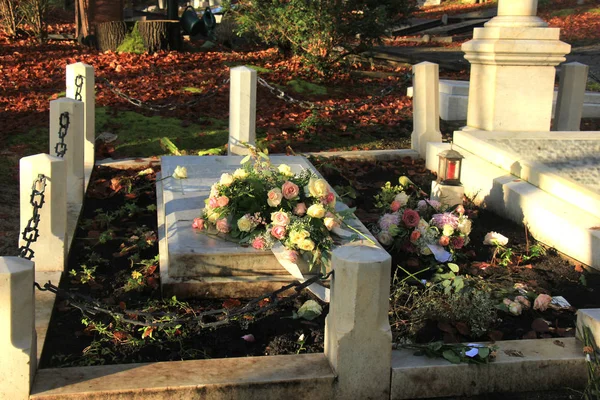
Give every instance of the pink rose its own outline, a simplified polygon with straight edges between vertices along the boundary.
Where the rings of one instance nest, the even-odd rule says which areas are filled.
[[[417,230],[415,230],[411,233],[410,237],[410,241],[414,243],[415,242],[421,237],[421,232]]]
[[[463,215],[465,213],[465,209],[463,205],[458,205],[455,210],[459,215]]]
[[[393,212],[394,212],[398,211],[401,207],[401,203],[399,201],[393,200],[390,206],[390,207]]]
[[[204,228],[204,219],[200,218],[195,218],[193,221],[192,228],[200,230],[203,230]]]
[[[290,218],[288,214],[284,212],[280,211],[271,214],[271,219],[274,225],[285,226],[289,225],[290,219]]]
[[[552,299],[552,297],[546,294],[542,294],[538,295],[534,302],[534,310],[544,311],[548,308],[551,303]]]
[[[257,236],[253,239],[252,243],[252,247],[255,249],[260,250],[264,250],[266,247],[266,243],[265,239],[261,236]]]
[[[267,195],[268,197],[267,202],[269,206],[274,207],[278,206],[281,202],[283,196],[280,188],[274,188],[269,191]]]
[[[299,216],[303,216],[306,213],[307,209],[305,203],[298,203],[295,207],[293,211],[294,214]]]
[[[221,218],[216,221],[216,227],[219,232],[223,233],[227,233],[230,231],[230,227],[228,222],[226,218]]]
[[[461,249],[464,245],[465,241],[463,237],[457,236],[450,238],[450,244],[452,248],[457,249]]]
[[[451,239],[447,236],[441,236],[439,240],[439,245],[443,246],[447,246],[449,244],[450,240]]]
[[[276,225],[272,227],[271,231],[271,235],[277,239],[280,240],[284,238],[286,234],[286,230],[285,226]]]
[[[330,192],[325,196],[324,197],[324,202],[325,204],[329,204],[335,201],[335,195],[331,192]]]
[[[219,207],[223,207],[227,206],[229,202],[229,198],[226,196],[221,196],[217,199],[217,203]]]
[[[282,191],[283,197],[289,200],[291,200],[295,198],[299,195],[299,187],[295,184],[293,182],[287,181],[282,185]]]
[[[418,226],[420,221],[420,217],[417,211],[409,209],[408,209],[403,212],[402,220],[407,227],[416,227]]]
[[[209,208],[217,208],[218,206],[218,201],[216,197],[210,197],[209,200],[208,204]]]
[[[530,300],[523,296],[516,296],[515,299],[515,301],[520,303],[522,305],[524,309],[529,309],[531,306]]]

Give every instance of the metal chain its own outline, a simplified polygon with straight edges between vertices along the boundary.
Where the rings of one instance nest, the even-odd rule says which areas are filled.
[[[39,174],[36,180],[33,182],[32,191],[30,198],[30,203],[33,207],[33,214],[22,233],[22,238],[25,242],[25,244],[19,248],[19,257],[30,260],[34,257],[34,252],[31,248],[31,244],[37,241],[39,234],[38,226],[40,221],[40,216],[39,211],[42,207],[45,201],[46,176]]]
[[[254,299],[241,308],[231,310],[227,308],[216,309],[203,312],[188,312],[183,317],[173,313],[161,312],[150,312],[126,309],[121,311],[116,311],[115,307],[102,304],[88,296],[79,293],[64,291],[48,281],[42,288],[37,282],[33,285],[40,291],[49,291],[64,299],[68,300],[69,304],[77,308],[85,315],[95,316],[99,314],[109,315],[116,320],[138,326],[144,326],[161,328],[172,327],[181,324],[194,324],[201,328],[212,328],[228,324],[245,316],[257,316],[265,313],[283,303],[288,302],[299,296],[302,290],[315,282],[327,279],[332,275],[333,271],[323,276],[317,275],[301,283],[295,281],[273,292]],[[279,295],[292,289],[296,292],[286,297],[279,297]],[[263,305],[268,298],[267,305]],[[207,319],[213,320],[207,323]]]
[[[70,125],[70,120],[68,112],[63,112],[60,116],[59,124],[60,126],[58,134],[59,140],[55,146],[55,150],[56,156],[61,158],[65,155],[67,150],[67,146],[65,142],[65,138],[68,132],[68,129]]]
[[[76,92],[75,95],[75,100],[80,101],[82,101],[82,92],[84,79],[83,75],[78,75],[75,79]]]
[[[229,79],[223,80],[221,87],[212,90],[205,94],[197,94],[194,99],[184,103],[180,104],[169,103],[165,104],[154,104],[142,101],[126,94],[105,78],[99,78],[102,82],[106,84],[109,90],[110,90],[119,97],[138,107],[153,111],[174,110],[179,107],[189,107],[201,101],[212,97],[216,95],[222,86],[229,84]]]
[[[380,90],[377,94],[366,99],[355,102],[342,104],[335,106],[329,106],[321,105],[308,101],[298,100],[294,98],[280,89],[271,85],[263,79],[259,77],[258,79],[258,83],[269,90],[272,94],[290,104],[296,104],[305,109],[329,109],[334,111],[337,110],[344,110],[352,108],[356,108],[376,101],[390,94],[395,90],[395,86],[389,85]],[[398,86],[405,83],[412,78],[409,74]]]

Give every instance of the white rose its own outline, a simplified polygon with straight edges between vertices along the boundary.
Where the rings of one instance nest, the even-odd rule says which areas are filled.
[[[275,207],[279,206],[282,200],[283,196],[281,189],[277,188],[274,188],[269,191],[267,195],[268,196],[267,201],[267,202],[271,207]]]
[[[442,235],[450,237],[454,232],[454,230],[451,225],[445,224],[443,227]]]
[[[220,184],[226,186],[230,186],[234,180],[232,175],[228,173],[223,173],[221,176],[220,180]]]
[[[245,216],[244,216],[239,219],[238,218],[237,225],[239,230],[243,232],[250,232],[253,226],[252,222]]]
[[[173,174],[172,177],[176,179],[187,179],[188,175],[187,176],[187,171],[186,167],[178,166],[175,169]]]
[[[461,233],[465,235],[469,235],[472,229],[472,221],[466,217],[464,218],[459,219],[458,228],[458,229]]]
[[[406,195],[403,191],[395,196],[394,200],[399,202],[401,206],[402,207],[406,205],[410,196]]]
[[[324,179],[320,179],[310,178],[308,185],[308,190],[311,196],[316,197],[323,197],[329,193],[329,188],[327,183]]]
[[[377,236],[377,238],[380,243],[385,246],[392,244],[393,240],[393,238],[391,234],[387,231],[381,231]]]
[[[313,204],[308,208],[307,213],[310,217],[317,218],[322,218],[325,216],[326,212],[325,208],[320,204]]]
[[[487,233],[484,239],[483,244],[486,245],[505,246],[508,242],[508,238],[496,232],[491,232]]]
[[[521,315],[522,311],[522,304],[518,302],[512,302],[508,305],[508,309],[510,313],[516,316]]]
[[[246,170],[239,168],[241,169],[236,169],[233,174],[233,177],[236,179],[243,179],[247,177],[248,176],[248,172]]]
[[[327,229],[330,231],[334,228],[339,225],[335,218],[331,217],[327,217],[323,220]]]
[[[278,166],[278,170],[282,175],[287,176],[292,176],[294,175],[290,167],[291,166],[289,166],[285,164],[282,164]]]

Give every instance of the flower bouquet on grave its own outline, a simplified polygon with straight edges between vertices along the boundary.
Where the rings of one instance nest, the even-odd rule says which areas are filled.
[[[426,257],[433,256],[438,264],[451,261],[455,252],[461,250],[469,241],[472,224],[461,204],[451,209],[437,201],[423,198],[422,193],[407,177],[400,177],[399,185],[393,186],[388,181],[376,198],[376,205],[383,213],[378,222],[374,233],[381,244],[386,247],[399,249],[408,253]]]
[[[331,249],[334,243],[331,232],[335,231],[342,236],[353,236],[348,232],[338,230],[344,219],[354,211],[335,212],[336,198],[326,181],[319,178],[307,170],[295,175],[288,165],[283,164],[276,167],[272,165],[266,153],[250,148],[250,155],[242,160],[242,168],[237,169],[233,174],[224,173],[218,182],[212,185],[210,193],[200,218],[194,219],[193,228],[260,250],[271,249],[283,265],[282,259],[294,265],[302,263],[307,265],[310,271],[324,273],[329,263]]]

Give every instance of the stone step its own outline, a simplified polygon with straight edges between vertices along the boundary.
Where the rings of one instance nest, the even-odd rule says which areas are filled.
[[[585,211],[525,181],[490,162],[494,153],[488,151],[475,154],[455,144],[454,148],[464,156],[461,180],[465,188],[465,194],[479,204],[483,204],[489,209],[518,223],[525,224],[536,239],[579,261],[596,269],[600,269],[600,217]],[[438,167],[438,155],[441,151],[449,149],[450,145],[446,143],[427,143],[427,168],[436,171]]]
[[[547,192],[553,196],[600,218],[600,132],[492,132],[476,131],[470,132],[465,130],[454,132],[454,143],[467,151],[485,157],[489,162]]]
[[[78,367],[55,369],[42,369],[37,372],[30,396],[30,400],[61,400],[74,399],[103,400],[142,399],[146,400],[161,399],[250,399],[273,400],[298,398],[300,392],[303,398],[316,399],[333,399],[334,382],[336,378],[324,353],[295,355],[232,358],[116,365],[88,367]]]

